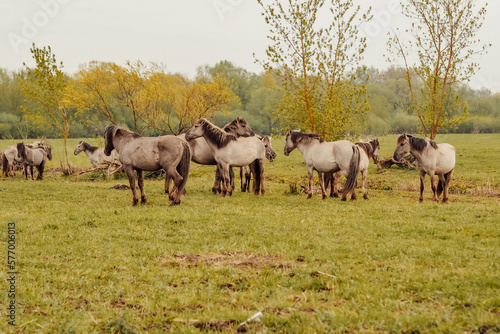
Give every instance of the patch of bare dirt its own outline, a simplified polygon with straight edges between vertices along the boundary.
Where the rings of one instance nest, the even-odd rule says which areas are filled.
[[[161,258],[161,260],[164,266],[172,266],[189,268],[199,266],[197,265],[214,266],[230,266],[236,268],[251,268],[255,269],[274,268],[287,268],[291,267],[291,263],[284,261],[282,255],[267,255],[250,253],[234,252],[228,252],[230,253],[210,254],[184,254],[168,255]]]

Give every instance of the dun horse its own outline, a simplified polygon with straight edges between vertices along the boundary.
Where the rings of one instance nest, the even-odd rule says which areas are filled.
[[[240,169],[241,189],[242,192],[246,192],[244,191],[250,192],[250,187],[251,173],[249,168],[245,167],[241,167]],[[265,155],[267,160],[268,159],[272,163],[277,156],[277,155],[273,148],[271,144],[271,138],[267,136],[262,137],[258,136],[257,136],[264,144],[265,149],[266,153]],[[232,185],[234,187],[233,182]]]
[[[346,176],[347,180],[342,192],[342,200],[345,201],[348,193],[355,190],[357,182],[357,175],[359,171],[360,159],[360,151],[358,146],[348,141],[324,142],[317,134],[305,134],[298,131],[289,131],[286,135],[286,141],[284,149],[284,153],[287,157],[296,147],[302,154],[306,164],[309,180],[308,199],[312,198],[313,180],[313,171],[315,170],[319,173],[320,184],[322,192],[322,198],[326,199],[326,194],[324,182],[324,173],[334,173],[341,171]],[[357,198],[355,196],[351,196],[352,200]]]
[[[133,196],[132,206],[136,206],[138,202],[138,198],[135,181],[136,177],[134,171],[137,172],[138,183],[141,193],[141,203],[146,203],[146,195],[144,191],[144,175],[143,171],[153,171],[164,169],[166,173],[165,189],[165,193],[169,193],[168,185],[171,178],[174,182],[174,186],[170,192],[169,197],[170,206],[180,204],[182,195],[184,191],[188,176],[191,157],[189,146],[185,141],[175,136],[170,135],[157,137],[143,137],[128,130],[114,126],[108,126],[105,131],[104,135],[105,139],[105,147],[104,152],[108,157],[115,148],[122,166],[128,177]]]
[[[378,139],[367,142],[359,142],[354,144],[360,148],[360,156],[359,169],[361,173],[362,177],[362,184],[363,198],[368,200],[368,195],[367,188],[366,184],[369,164],[369,160],[372,159],[375,164],[379,163],[379,154],[380,145]],[[337,189],[337,185],[341,175],[339,174],[342,172],[338,172],[334,175],[331,173],[325,173],[325,188],[327,188],[329,182],[331,184],[331,197],[338,197]],[[354,189],[353,188],[352,196],[356,199],[357,197]]]
[[[34,180],[34,166],[36,166],[38,173],[37,180],[43,180],[43,174],[46,161],[47,157],[50,161],[52,158],[51,148],[49,146],[45,147],[36,148],[32,149],[22,143],[17,143],[17,155],[18,161],[21,161],[24,166],[24,174],[26,179],[28,179],[28,168],[31,174],[31,179]]]
[[[206,141],[202,136],[188,141],[192,154],[192,161],[204,165],[218,165],[214,157],[214,153]],[[224,126],[223,130],[238,137],[246,137],[255,136],[255,134],[245,119],[239,117]],[[219,194],[221,190],[220,184],[222,180],[222,176],[217,168],[212,190],[213,194]],[[231,168],[230,172],[232,185],[234,188],[234,174]],[[178,136],[183,139],[186,139],[184,133]]]
[[[265,152],[264,144],[255,136],[249,137],[239,137],[227,133],[205,119],[201,119],[184,135],[188,141],[196,138],[203,137],[213,152],[214,157],[221,172],[224,181],[223,188],[221,195],[226,196],[231,196],[232,190],[230,175],[230,166],[241,167],[249,165],[255,176],[255,180],[253,189],[255,195],[259,195],[259,190],[263,196],[265,192],[263,184],[263,179]]]
[[[448,190],[455,165],[455,149],[452,145],[445,143],[437,144],[433,141],[419,138],[404,134],[397,138],[397,146],[394,152],[394,159],[398,161],[409,152],[417,159],[420,172],[420,196],[419,201],[423,202],[423,195],[425,178],[425,174],[429,175],[431,183],[431,188],[433,192],[433,198],[437,203],[439,200],[439,196],[443,193],[442,203],[448,203]],[[440,178],[436,187],[434,180],[435,174]]]
[[[77,155],[82,152],[85,152],[90,162],[94,168],[103,163],[107,160],[109,160],[104,153],[104,149],[93,146],[84,141],[80,141],[74,151],[74,155]],[[118,153],[113,149],[110,156],[112,162],[118,161],[119,159]]]
[[[17,144],[8,147],[3,150],[2,155],[2,170],[4,176],[14,176],[14,163],[21,164],[21,160],[18,157]],[[38,141],[33,143],[25,145],[29,148],[43,148],[44,146],[43,141]]]

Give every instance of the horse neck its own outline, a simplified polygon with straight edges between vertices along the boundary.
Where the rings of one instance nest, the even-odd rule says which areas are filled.
[[[297,149],[304,155],[310,148],[316,145],[318,145],[321,143],[317,140],[307,140],[305,141],[301,141],[297,143],[296,144]]]
[[[229,139],[228,137],[231,136],[237,137],[236,135],[230,134],[225,132],[224,130],[220,129],[209,123],[206,123],[206,124],[203,129],[203,136],[206,141],[212,148],[214,147],[219,148],[219,146],[226,146]],[[211,135],[208,133],[210,132],[213,134],[215,133],[215,135]],[[218,140],[217,140],[213,137],[218,137]],[[216,142],[219,141],[220,143]]]

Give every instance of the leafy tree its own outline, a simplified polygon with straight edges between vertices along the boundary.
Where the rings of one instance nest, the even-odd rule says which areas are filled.
[[[486,12],[486,7],[481,7],[475,12],[476,5],[474,0],[409,0],[401,3],[403,14],[412,21],[411,29],[405,31],[413,38],[405,42],[400,37],[397,31],[393,33],[387,44],[392,55],[388,61],[393,61],[397,58],[403,58],[407,82],[410,89],[412,100],[412,107],[419,119],[422,132],[433,140],[441,128],[449,129],[466,120],[468,116],[467,105],[457,92],[458,84],[468,81],[478,68],[478,64],[474,60],[477,55],[486,52],[487,45],[479,45],[480,41],[476,37],[477,33],[482,26]],[[416,62],[411,62],[410,49],[415,49],[419,58]],[[415,81],[421,84],[421,94],[418,96],[414,85]]]
[[[69,167],[68,153],[67,148],[67,140],[69,133],[69,111],[68,102],[65,98],[67,83],[67,77],[62,73],[63,62],[56,62],[56,57],[52,52],[50,46],[37,48],[34,43],[30,50],[36,63],[36,67],[30,68],[23,62],[26,72],[26,76],[22,83],[23,90],[28,97],[37,103],[39,107],[35,109],[30,109],[24,108],[24,112],[36,122],[55,126],[63,136],[64,140],[64,149],[67,167]]]
[[[361,23],[371,19],[370,11],[361,14],[359,5],[355,8],[352,1],[331,0],[329,8],[330,16],[327,27],[321,27],[317,17],[327,0],[310,0],[306,1],[290,0],[284,6],[278,0],[266,5],[263,0],[257,0],[263,9],[264,20],[270,27],[270,44],[266,50],[268,61],[260,61],[266,71],[274,71],[280,77],[283,88],[283,98],[277,115],[286,127],[297,125],[303,129],[318,133],[324,138],[338,138],[344,136],[348,128],[355,121],[358,114],[364,114],[369,107],[366,101],[366,90],[364,84],[356,84],[356,69],[366,46],[366,39],[358,37],[358,28]]]

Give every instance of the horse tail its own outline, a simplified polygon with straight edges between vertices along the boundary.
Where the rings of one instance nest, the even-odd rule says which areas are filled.
[[[181,159],[179,163],[176,167],[177,172],[180,174],[183,179],[181,183],[178,188],[179,194],[182,194],[186,184],[190,168],[191,154],[191,152],[188,143],[182,140],[183,150]]]
[[[359,172],[360,158],[360,156],[359,147],[355,145],[352,147],[353,153],[350,163],[348,175],[345,177],[347,178],[346,183],[342,191],[342,198],[345,198],[349,192],[350,192],[354,189],[356,189],[357,183],[357,176]]]
[[[254,194],[257,195],[258,195],[260,191],[261,179],[261,174],[262,174],[260,162],[257,158],[253,163],[254,171],[254,188],[253,186]]]
[[[2,167],[3,175],[6,176],[7,176],[9,171],[8,170],[8,160],[4,153],[2,151]]]
[[[443,191],[445,186],[445,184],[441,181],[440,177],[438,182],[437,189],[437,196],[439,197]],[[451,177],[452,172],[449,172],[443,175],[443,176],[445,180],[445,183],[449,182],[449,178]]]

